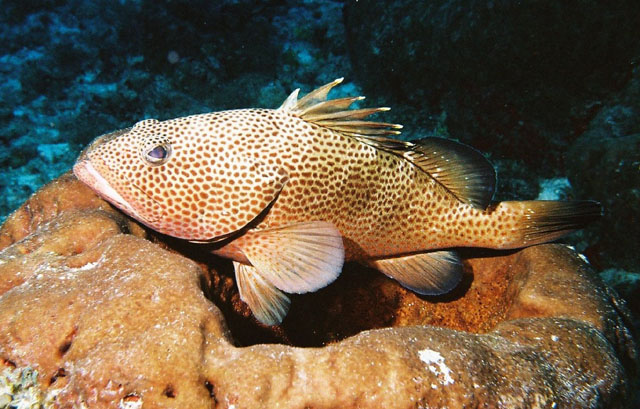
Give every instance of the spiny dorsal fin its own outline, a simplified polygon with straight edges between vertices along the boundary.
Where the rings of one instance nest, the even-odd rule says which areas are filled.
[[[310,92],[299,100],[297,104],[296,108],[303,111],[306,107],[314,105],[319,102],[326,100],[329,92],[336,86],[342,83],[345,78],[341,77]]]
[[[298,100],[297,98],[300,90],[300,88],[296,89],[289,95],[278,109],[279,110],[286,111],[290,111],[295,108],[296,105]]]
[[[299,88],[292,92],[278,109],[289,112],[306,121],[352,136],[396,135],[400,133],[401,125],[388,123],[366,121],[360,120],[370,115],[380,112],[389,111],[388,107],[367,108],[350,110],[349,107],[355,102],[365,98],[361,96],[341,98],[327,101],[328,92],[343,81],[343,78],[339,78],[313,91],[298,100]]]
[[[383,137],[361,136],[355,138],[362,142],[405,158],[428,174],[461,201],[481,209],[486,209],[491,202],[495,190],[496,180],[496,173],[494,168],[481,153],[469,146],[447,139],[435,137],[429,137],[413,142],[405,142]]]
[[[349,97],[319,102],[304,109],[298,112],[298,115],[311,115],[321,113],[332,113],[338,111],[343,111],[348,109],[354,102],[359,101],[366,98],[363,96],[359,96],[355,97]]]

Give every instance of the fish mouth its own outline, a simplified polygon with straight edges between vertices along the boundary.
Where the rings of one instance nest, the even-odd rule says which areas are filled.
[[[100,196],[114,205],[118,208],[136,219],[141,220],[137,212],[129,204],[99,173],[88,159],[81,159],[73,166],[73,172],[79,180],[86,184]]]

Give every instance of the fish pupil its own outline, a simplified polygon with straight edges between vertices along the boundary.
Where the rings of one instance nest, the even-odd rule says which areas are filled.
[[[162,160],[166,158],[168,153],[166,149],[166,148],[161,145],[154,147],[151,151],[148,152],[148,156],[153,159]]]
[[[143,156],[150,165],[161,165],[167,161],[171,153],[171,146],[167,144],[163,143],[162,144],[154,145],[152,149],[146,150]]]

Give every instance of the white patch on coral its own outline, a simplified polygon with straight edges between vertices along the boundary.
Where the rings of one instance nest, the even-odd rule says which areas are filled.
[[[588,259],[584,254],[580,253],[577,252],[576,247],[571,245],[565,244],[565,247],[576,253],[577,257],[581,259],[584,262],[588,264],[590,264],[589,260]]]
[[[90,262],[76,269],[79,270],[89,270],[95,268],[99,263],[99,261],[94,261],[96,262]]]
[[[581,253],[578,253],[578,257],[583,261],[588,264],[590,264],[589,261],[585,255]]]
[[[419,350],[418,354],[419,358],[427,365],[427,369],[435,375],[442,385],[454,384],[454,380],[451,375],[451,370],[445,363],[445,359],[439,352],[429,349]],[[435,384],[431,384],[432,388],[436,388]]]
[[[556,335],[553,335],[552,334],[551,339],[553,342],[557,342],[559,339],[560,338]]]
[[[139,399],[125,401],[122,399],[120,400],[119,405],[118,404],[119,409],[138,409],[142,408],[143,400],[139,398]]]

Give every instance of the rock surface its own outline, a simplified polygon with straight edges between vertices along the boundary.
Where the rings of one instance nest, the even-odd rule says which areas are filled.
[[[639,274],[637,244],[640,240],[639,218],[640,214],[640,69],[636,69],[633,78],[625,89],[611,97],[589,125],[588,129],[573,144],[568,154],[568,171],[578,194],[600,201],[605,209],[605,216],[591,232],[590,241],[595,244],[589,254],[590,259],[602,269],[612,267],[625,269]]]
[[[617,297],[599,282],[589,265],[564,245],[544,245],[508,253],[466,252],[466,279],[456,292],[437,299],[416,297],[376,272],[349,265],[339,281],[318,293],[296,297],[283,327],[263,328],[250,318],[247,308],[240,302],[225,264],[202,255],[202,247],[153,236],[99,199],[69,174],[42,189],[9,218],[0,231],[0,357],[8,365],[37,368],[41,385],[62,408],[83,403],[92,408],[141,407],[148,408],[251,408],[482,407],[624,407],[629,404],[639,366],[637,345],[627,327],[628,313]],[[257,343],[267,339],[293,345]],[[299,347],[329,343],[321,348]]]

